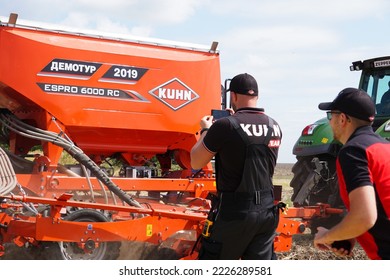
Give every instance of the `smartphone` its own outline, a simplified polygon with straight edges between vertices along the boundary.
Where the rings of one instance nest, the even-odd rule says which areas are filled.
[[[230,116],[230,112],[225,110],[218,110],[212,109],[211,112],[212,117],[213,115],[214,120],[218,120],[218,119]]]

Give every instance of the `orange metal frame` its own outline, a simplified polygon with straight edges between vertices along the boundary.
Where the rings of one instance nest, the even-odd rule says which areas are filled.
[[[17,207],[13,202],[21,202],[50,205],[51,209],[50,216],[46,217],[41,216],[31,217],[16,215],[12,217],[4,212],[0,214],[0,223],[5,226],[0,230],[2,237],[2,243],[12,242],[22,245],[26,242],[34,243],[36,241],[58,241],[79,243],[82,248],[87,241],[92,241],[96,244],[108,241],[140,241],[160,244],[176,233],[183,230],[192,230],[197,232],[196,236],[200,237],[210,204],[208,200],[199,199],[201,206],[197,202],[192,205],[181,206],[163,205],[149,201],[149,208],[142,208],[94,203],[71,201],[72,194],[64,194],[55,199],[21,196],[4,196],[0,199],[6,199],[7,203],[1,203],[1,209]],[[285,252],[291,249],[293,235],[303,233],[310,220],[314,217],[322,217],[333,214],[340,214],[343,210],[331,208],[324,203],[316,206],[296,208],[294,207],[280,213],[280,219],[274,243],[276,252]],[[101,209],[115,213],[114,217],[115,221],[109,222],[86,222],[66,221],[61,218],[61,210],[65,207],[73,207],[87,209]],[[180,243],[174,249],[183,255],[183,259],[195,259],[197,255],[197,249],[187,247],[183,253]],[[135,218],[128,213],[137,214]]]
[[[155,191],[166,192],[168,191],[189,193],[191,197],[205,197],[203,193],[215,191],[215,179],[211,178],[127,178],[123,178],[114,177],[109,178],[124,191]],[[90,190],[85,177],[68,177],[64,175],[57,175],[57,173],[49,172],[43,172],[39,174],[17,174],[17,178],[19,183],[24,186],[36,195],[42,197],[56,197],[66,192],[84,191],[89,192]],[[95,177],[91,177],[90,181],[92,185],[92,190],[98,192],[102,191],[102,188]],[[108,192],[108,190],[105,186],[103,191]]]

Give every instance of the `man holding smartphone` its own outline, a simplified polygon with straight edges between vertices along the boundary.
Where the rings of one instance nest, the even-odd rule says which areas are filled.
[[[201,137],[191,150],[191,164],[194,169],[199,169],[207,165],[210,160],[215,157],[217,192],[217,198],[214,203],[207,222],[207,231],[204,235],[199,254],[199,259],[277,259],[274,250],[274,243],[275,231],[278,224],[278,215],[279,211],[274,205],[274,196],[272,179],[282,137],[282,132],[277,122],[265,114],[263,109],[257,108],[258,94],[258,86],[254,77],[246,73],[235,76],[232,80],[229,87],[232,108],[235,114],[215,121],[213,116],[206,116],[201,119]]]

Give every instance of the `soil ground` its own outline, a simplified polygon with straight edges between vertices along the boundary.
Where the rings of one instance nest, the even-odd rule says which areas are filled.
[[[356,244],[353,253],[354,253],[353,257],[343,258],[338,257],[330,252],[320,251],[313,247],[313,235],[309,232],[307,233],[293,236],[293,242],[292,247],[290,251],[285,253],[278,253],[278,259],[287,260],[343,260],[347,259],[364,260],[368,259],[364,251],[359,244]],[[274,184],[278,184],[283,186],[282,193],[282,201],[289,202],[290,198],[292,194],[292,189],[289,185],[290,180],[292,179],[293,175],[291,171],[293,164],[286,163],[282,163],[277,165],[274,176]]]

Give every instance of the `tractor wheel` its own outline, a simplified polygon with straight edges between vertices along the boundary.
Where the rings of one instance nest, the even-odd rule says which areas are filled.
[[[290,180],[290,185],[293,189],[293,193],[291,199],[294,204],[294,206],[303,206],[301,205],[297,205],[293,202],[300,189],[307,179],[308,176],[312,170],[311,163],[312,157],[300,157],[297,162],[293,165],[292,169],[293,177],[291,181]]]
[[[293,189],[293,193],[291,200],[296,207],[307,206],[312,206],[318,203],[323,203],[328,204],[332,207],[337,208],[345,208],[340,198],[339,191],[338,180],[336,175],[335,158],[328,155],[323,155],[319,158],[319,162],[324,163],[322,170],[319,173],[320,176],[315,177],[311,176],[313,172],[318,172],[318,170],[314,171],[315,167],[312,162],[314,157],[298,157],[298,160],[292,168],[293,178],[290,183],[290,185]],[[325,218],[316,217],[311,220],[309,226],[312,233],[316,233],[318,225],[329,228],[337,224],[341,220],[343,215],[335,215],[335,214]],[[297,203],[294,201],[302,186],[308,183],[314,185],[305,199],[305,203]],[[314,180],[311,182],[305,182],[308,180]]]
[[[78,243],[72,242],[44,242],[41,246],[43,250],[41,251],[44,259],[65,260],[114,260],[118,258],[120,253],[120,248],[121,242],[100,242],[98,247],[91,249],[88,253],[79,247]],[[91,222],[106,222],[110,220],[103,214],[95,210],[85,209],[74,211],[63,219],[68,221]]]

